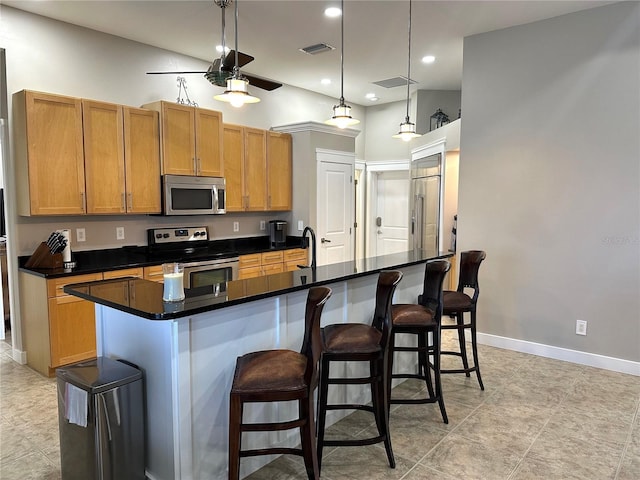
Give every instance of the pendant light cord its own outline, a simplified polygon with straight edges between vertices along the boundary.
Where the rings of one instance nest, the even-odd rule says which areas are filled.
[[[406,123],[410,122],[409,114],[410,84],[411,54],[411,27],[412,21],[411,23],[412,13],[412,0],[409,0],[409,15],[408,38],[408,57],[407,90],[406,115]]]
[[[237,78],[239,77],[239,65],[238,42],[238,0],[235,0],[235,55],[235,59],[233,76]]]
[[[344,84],[344,0],[341,0],[341,11],[342,9],[341,18],[341,90],[340,105],[344,105],[344,98],[343,94]]]

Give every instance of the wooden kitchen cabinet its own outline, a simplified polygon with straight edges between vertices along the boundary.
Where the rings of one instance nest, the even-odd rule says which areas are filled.
[[[224,124],[223,131],[225,176],[226,182],[227,212],[254,211],[267,211],[266,143],[266,131],[258,129],[234,125]]]
[[[86,211],[90,214],[117,214],[126,212],[124,142],[123,119],[122,109],[120,105],[82,99],[86,194]]]
[[[158,115],[155,111],[135,108],[101,102],[82,100],[87,202],[87,214],[161,213],[159,136]]]
[[[267,144],[267,209],[271,211],[284,211],[292,209],[292,138],[290,134],[267,131],[266,146]]]
[[[162,174],[211,176],[220,177],[224,175],[222,147],[223,141],[223,128],[221,112],[162,101],[142,106],[160,112]]]
[[[143,267],[134,267],[136,268],[122,269],[113,271],[109,271],[103,272],[103,279],[106,280],[118,278],[129,277],[144,278],[144,274]]]
[[[85,213],[85,183],[82,117],[82,99],[23,90],[13,95],[14,135],[14,145],[18,202],[18,214],[23,215],[73,215]]]
[[[162,265],[157,265],[153,266],[143,267],[143,278],[147,280],[163,283],[164,278],[163,275],[163,270]]]
[[[131,107],[123,107],[125,181],[126,195],[126,212],[132,214],[148,214],[161,212],[161,185],[160,178],[161,174],[160,151],[159,114],[155,111]]]
[[[308,253],[307,249],[299,248],[289,249],[284,251],[284,256],[283,263],[285,271],[293,271],[298,270],[298,265],[306,266],[310,263],[308,259]]]

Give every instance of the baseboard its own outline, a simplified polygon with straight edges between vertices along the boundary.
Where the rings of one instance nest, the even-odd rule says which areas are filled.
[[[18,350],[19,349],[12,348],[12,359],[18,363],[22,365],[26,365],[27,363],[27,352]]]
[[[640,376],[640,362],[635,362],[627,360],[590,353],[521,340],[477,332],[477,343],[540,356],[609,370],[632,375]]]

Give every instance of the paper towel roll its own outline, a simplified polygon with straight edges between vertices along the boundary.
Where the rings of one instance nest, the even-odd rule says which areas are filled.
[[[61,229],[63,230],[58,230],[58,233],[61,233],[66,240],[67,241],[66,246],[63,251],[62,253],[63,257],[63,262],[68,263],[66,262],[71,262],[71,258],[70,237],[70,230],[68,229]]]

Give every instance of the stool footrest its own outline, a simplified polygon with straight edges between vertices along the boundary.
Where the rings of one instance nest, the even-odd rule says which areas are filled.
[[[420,352],[424,351],[428,353],[433,353],[434,351],[433,347],[426,346],[424,347],[410,347],[394,346],[393,350],[395,351],[393,352]]]
[[[240,457],[246,457],[268,455],[275,454],[279,455],[284,454],[290,454],[294,455],[303,456],[303,452],[302,449],[292,448],[285,448],[282,447],[278,448],[270,448],[247,450],[240,450]]]
[[[419,374],[399,373],[400,374],[394,374],[393,373],[392,378],[396,378],[413,379],[426,380],[426,376]]]
[[[455,356],[462,357],[462,353],[461,352],[453,351],[441,351],[441,355],[451,355]]]
[[[455,373],[467,373],[472,372],[477,370],[477,366],[475,366],[464,369],[454,369],[440,370],[441,375],[442,374]]]
[[[348,384],[346,385],[353,384],[370,384],[381,381],[381,376],[375,377],[353,378],[330,378],[327,382],[327,384]]]
[[[439,397],[435,397],[433,398],[429,398],[407,399],[397,399],[391,398],[389,401],[390,404],[416,404],[435,403],[439,401]]]
[[[281,422],[264,423],[260,423],[240,424],[240,432],[246,432],[265,431],[286,430],[301,427],[307,423],[306,419],[299,419],[295,420]]]
[[[331,405],[326,405],[326,410],[343,410],[347,409],[362,410],[374,413],[373,407],[369,405],[353,404],[333,404]]]
[[[370,445],[382,442],[386,439],[386,436],[383,435],[366,439],[335,440],[324,440],[324,446],[361,446]]]

